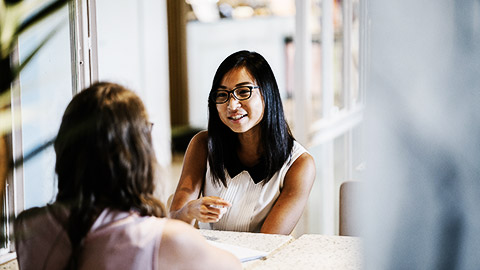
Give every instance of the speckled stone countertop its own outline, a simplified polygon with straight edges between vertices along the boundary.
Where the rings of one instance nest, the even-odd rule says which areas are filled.
[[[209,240],[220,242],[263,251],[268,253],[266,259],[250,261],[242,263],[243,269],[253,270],[292,269],[298,270],[305,269],[362,269],[361,240],[357,237],[333,236],[310,234],[303,235],[296,240],[291,236],[253,233],[222,231],[204,230],[200,230],[201,234]]]
[[[266,260],[258,260],[251,264],[246,269],[254,269],[258,270],[265,269],[294,269],[298,270],[303,269],[362,269],[362,255],[361,242],[359,238],[355,237],[317,235],[316,235],[303,235],[299,238],[269,255]]]

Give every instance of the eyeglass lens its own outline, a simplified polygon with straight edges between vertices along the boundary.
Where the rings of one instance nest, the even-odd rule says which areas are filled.
[[[245,100],[249,98],[250,98],[253,86],[252,88],[245,86],[244,87],[240,87],[236,88],[231,91],[220,89],[215,92],[214,97],[215,103],[219,104],[224,103],[228,101],[230,97],[231,92],[237,100]]]

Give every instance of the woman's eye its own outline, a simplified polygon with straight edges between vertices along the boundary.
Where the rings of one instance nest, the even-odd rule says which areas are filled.
[[[237,91],[237,95],[242,96],[248,96],[250,94],[250,90],[248,88],[246,89],[238,89]]]
[[[216,98],[223,98],[227,97],[227,93],[224,92],[220,92],[216,94]]]

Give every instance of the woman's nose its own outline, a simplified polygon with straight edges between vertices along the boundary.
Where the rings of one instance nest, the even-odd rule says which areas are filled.
[[[240,106],[240,102],[232,95],[231,97],[230,95],[230,99],[226,102],[228,103],[228,107],[230,110],[234,110],[238,108]]]

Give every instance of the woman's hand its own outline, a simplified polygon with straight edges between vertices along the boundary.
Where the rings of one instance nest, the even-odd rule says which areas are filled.
[[[171,203],[170,210],[170,217],[181,220],[193,225],[195,220],[206,223],[217,222],[231,204],[219,197],[199,197],[205,179],[207,160],[207,149],[208,133],[203,131],[193,137],[186,151],[183,167],[179,182]]]
[[[190,201],[184,206],[184,210],[189,219],[195,219],[200,222],[209,223],[218,222],[223,215],[231,205],[230,203],[226,201],[221,198],[214,196],[210,196],[208,197],[202,197],[198,199]]]

